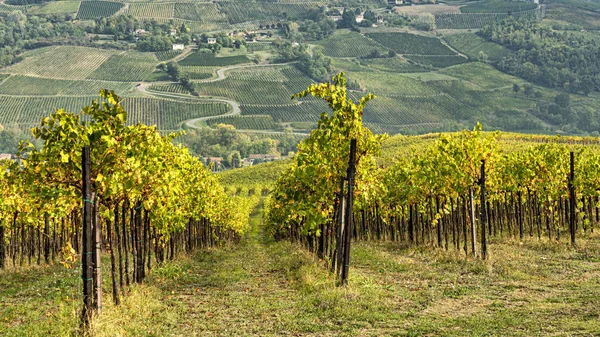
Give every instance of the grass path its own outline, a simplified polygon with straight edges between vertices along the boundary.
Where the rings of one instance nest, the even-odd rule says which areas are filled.
[[[551,243],[527,238],[522,242],[507,239],[491,242],[489,262],[466,261],[461,253],[426,247],[415,248],[399,243],[358,242],[353,244],[350,286],[339,288],[324,265],[301,248],[288,242],[273,242],[263,232],[261,204],[251,216],[251,229],[238,245],[200,251],[188,256],[182,256],[152,271],[143,285],[133,286],[118,308],[111,304],[109,278],[105,284],[105,311],[94,322],[92,336],[454,336],[600,336],[600,235],[596,233],[580,238],[578,249],[572,249],[567,242]],[[80,270],[54,266],[32,268],[20,271],[0,271],[0,336],[75,336],[80,306]],[[107,276],[109,263],[103,264]]]

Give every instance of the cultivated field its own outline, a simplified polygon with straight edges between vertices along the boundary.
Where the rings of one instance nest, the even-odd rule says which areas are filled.
[[[503,87],[512,87],[513,84],[518,84],[524,82],[523,80],[510,75],[505,74],[497,70],[491,66],[483,63],[470,63],[468,64],[455,66],[440,71],[440,73],[462,79],[465,81],[470,82],[484,89],[495,89]]]
[[[246,63],[251,62],[246,55],[242,55],[225,57],[217,57],[211,53],[205,53],[195,52],[178,62],[182,66],[225,66]]]
[[[476,60],[479,58],[479,52],[482,51],[486,54],[489,60],[500,60],[511,52],[502,46],[488,41],[473,33],[459,33],[457,34],[447,35],[443,37],[453,47],[470,58]]]
[[[370,33],[366,35],[388,48],[401,54],[432,55],[455,55],[455,53],[442,43],[437,38],[418,35],[407,33]]]
[[[41,77],[63,79],[84,79],[91,75],[95,70],[112,56],[116,54],[115,51],[73,46],[58,46],[44,49],[41,53],[30,57],[26,57],[25,60],[14,65],[0,70],[1,72]]]
[[[135,17],[146,18],[174,18],[174,3],[158,3],[154,4],[136,3],[131,3],[126,13]]]
[[[437,4],[433,5],[429,5],[409,6],[399,6],[394,8],[395,11],[400,14],[413,15],[417,15],[429,13],[432,14],[456,13],[460,12],[460,6],[447,5],[443,4]]]
[[[387,53],[387,49],[382,45],[370,39],[359,33],[353,32],[352,31],[338,30],[330,37],[317,43],[323,47],[325,55],[333,57],[362,57],[370,55],[375,50],[382,54]]]
[[[227,16],[229,23],[234,24],[250,21],[267,20],[273,20],[275,21],[287,18],[302,18],[306,16],[308,9],[315,9],[323,3],[311,3],[311,2],[292,4],[285,4],[266,2],[256,3],[249,7],[246,3],[224,1],[219,3],[221,11]]]
[[[152,54],[150,53],[128,52],[123,54],[113,55],[101,65],[94,72],[87,77],[91,79],[98,79],[110,81],[115,81],[130,82],[141,81],[148,78],[155,69],[157,63]]]
[[[101,89],[109,89],[114,90],[118,95],[123,95],[133,88],[132,83],[98,81],[88,80],[72,80],[50,79],[17,75],[15,75],[0,84],[0,94],[9,95],[25,95],[36,96],[40,95],[77,96],[88,96],[97,95]]]
[[[421,55],[417,55],[413,56],[407,56],[408,59],[420,64],[437,68],[444,68],[468,62],[467,58],[457,55],[448,56],[444,55],[435,55],[431,56]]]
[[[92,19],[111,16],[120,10],[123,6],[123,4],[117,2],[103,1],[82,1],[77,16],[80,19]]]
[[[27,10],[28,14],[40,15],[51,14],[60,14],[75,13],[79,10],[80,2],[78,1],[53,1],[44,3],[38,6],[35,6]]]

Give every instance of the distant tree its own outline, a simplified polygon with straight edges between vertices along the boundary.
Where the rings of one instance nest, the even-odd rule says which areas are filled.
[[[485,52],[481,51],[479,51],[478,57],[478,61],[483,62],[487,62],[488,60],[488,56]]]
[[[379,50],[377,49],[373,49],[369,55],[370,58],[379,58],[381,56]]]
[[[366,10],[364,14],[364,19],[373,22],[377,22],[377,20],[376,16],[374,12],[370,10]]]
[[[413,18],[413,19],[411,23],[414,27],[420,30],[429,31],[435,30],[436,28],[435,22],[435,18],[431,13],[427,13],[425,14],[419,15]]]
[[[180,77],[180,66],[177,64],[173,62],[169,62],[166,66],[166,71],[169,76],[175,81],[179,81]]]
[[[395,51],[391,50],[388,52],[388,57],[392,58],[396,56],[397,55]]]
[[[241,167],[241,157],[239,151],[234,151],[231,157],[231,167],[233,168],[237,168]]]
[[[351,11],[345,10],[342,16],[342,19],[338,21],[338,28],[351,28],[355,27],[356,23],[356,19],[355,14]]]
[[[512,89],[515,94],[516,95],[521,89],[519,85],[517,84],[513,84],[513,88]]]

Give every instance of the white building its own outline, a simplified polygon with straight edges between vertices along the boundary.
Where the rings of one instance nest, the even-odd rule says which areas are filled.
[[[217,39],[215,38],[208,38],[207,40],[208,44],[216,44]]]
[[[183,44],[173,44],[172,49],[175,50],[183,50],[185,49],[185,45]]]

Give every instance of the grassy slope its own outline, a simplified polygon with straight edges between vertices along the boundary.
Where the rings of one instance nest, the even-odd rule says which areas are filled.
[[[509,240],[491,243],[489,262],[467,261],[458,253],[428,248],[410,248],[398,243],[392,244],[355,243],[349,288],[339,288],[323,266],[300,248],[287,242],[272,242],[262,235],[261,212],[257,210],[252,218],[252,230],[238,246],[201,252],[179,259],[153,271],[143,286],[135,287],[120,308],[113,308],[107,292],[105,312],[93,325],[95,336],[178,336],[199,335],[222,336],[276,336],[291,335],[314,336],[501,336],[588,335],[600,333],[597,307],[600,303],[599,267],[600,237],[596,234],[581,241],[579,248],[573,250],[565,243],[542,243],[527,240],[522,243]],[[73,298],[78,291],[78,271],[52,267],[0,275],[1,336],[69,335],[75,332],[79,300]]]

